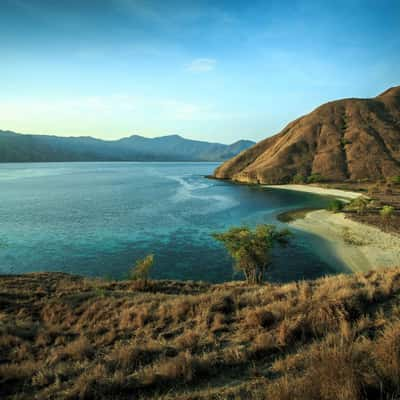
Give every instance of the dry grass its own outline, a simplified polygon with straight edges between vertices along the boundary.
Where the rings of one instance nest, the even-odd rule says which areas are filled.
[[[7,399],[185,399],[297,399],[320,400],[395,399],[400,397],[400,269],[344,275],[282,285],[247,286],[237,282],[217,285],[189,282],[151,281],[144,285],[130,281],[110,282],[60,274],[43,273],[0,277],[0,399]]]
[[[397,211],[396,215],[392,215],[394,216],[388,221],[384,221],[381,216],[377,213],[373,214],[372,213],[368,213],[364,215],[359,215],[355,213],[351,214],[347,214],[347,217],[355,221],[372,226],[376,227],[380,229],[385,232],[400,234],[400,211]]]

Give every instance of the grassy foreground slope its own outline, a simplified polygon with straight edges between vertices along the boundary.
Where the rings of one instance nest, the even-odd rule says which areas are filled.
[[[154,281],[145,286],[139,281],[110,282],[54,273],[42,273],[0,277],[0,399],[135,399],[139,398],[176,399],[349,399],[397,399],[400,394],[400,268],[361,274],[335,276],[317,280],[278,285],[247,286],[242,283],[211,284],[187,282]]]

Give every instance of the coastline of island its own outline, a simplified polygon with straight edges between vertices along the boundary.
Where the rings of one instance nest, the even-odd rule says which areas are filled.
[[[376,227],[355,221],[346,217],[344,212],[332,212],[324,209],[312,210],[294,210],[281,214],[285,218],[277,218],[282,222],[288,223],[293,229],[305,232],[322,238],[333,253],[353,272],[362,272],[390,267],[400,266],[400,235],[383,231]],[[325,196],[331,196],[346,202],[361,196],[366,197],[363,193],[315,186],[287,184],[289,185],[261,185],[266,188],[280,190],[291,190],[312,193]],[[324,248],[316,248],[316,252],[322,260],[329,261],[329,256]]]
[[[326,196],[331,196],[337,198],[341,200],[348,201],[362,196],[366,197],[363,193],[359,192],[339,189],[327,188],[318,186],[314,186],[302,184],[293,184],[271,185],[267,185],[263,184],[260,186],[267,188],[284,190],[288,190],[302,192],[316,194]]]

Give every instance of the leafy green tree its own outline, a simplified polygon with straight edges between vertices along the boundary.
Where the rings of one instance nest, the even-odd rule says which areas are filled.
[[[265,273],[271,263],[271,250],[276,243],[283,245],[288,243],[290,232],[286,229],[278,231],[274,225],[258,225],[254,230],[244,226],[240,227],[234,227],[225,232],[212,234],[214,238],[224,244],[228,252],[234,260],[234,266],[236,270],[241,271],[244,275],[248,284],[259,284],[263,282]]]
[[[145,258],[137,260],[135,266],[130,272],[130,278],[134,280],[142,280],[146,282],[149,278],[149,273],[154,263],[154,256],[155,255],[151,254],[145,257]]]

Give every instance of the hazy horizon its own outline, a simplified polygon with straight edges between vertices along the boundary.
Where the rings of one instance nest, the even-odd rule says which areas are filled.
[[[0,65],[2,88],[0,96],[0,129],[21,133],[63,136],[90,136],[105,140],[112,140],[137,134],[148,138],[177,134],[189,139],[225,143],[232,143],[241,139],[258,141],[276,133],[292,120],[311,111],[322,103],[346,97],[374,97],[388,88],[400,84],[400,2],[389,0],[380,2],[352,0],[328,4],[314,1],[230,2],[199,1],[194,4],[181,1],[164,1],[112,0],[56,2],[48,0],[3,0],[0,18],[0,33],[4,63]]]
[[[207,142],[213,143],[217,143],[229,145],[233,144],[239,141],[252,141],[252,139],[243,138],[236,140],[232,142],[226,142],[215,140],[207,140],[195,139],[182,135],[174,133],[169,133],[163,134],[156,136],[146,136],[139,134],[134,133],[123,136],[112,138],[104,138],[93,135],[58,135],[50,133],[45,134],[37,132],[17,132],[13,130],[3,129],[2,130],[0,126],[0,132],[9,132],[17,134],[25,135],[42,136],[50,136],[68,138],[90,138],[105,141],[116,141],[132,137],[141,137],[147,139],[158,139],[166,137],[178,136],[184,139],[189,140]]]

